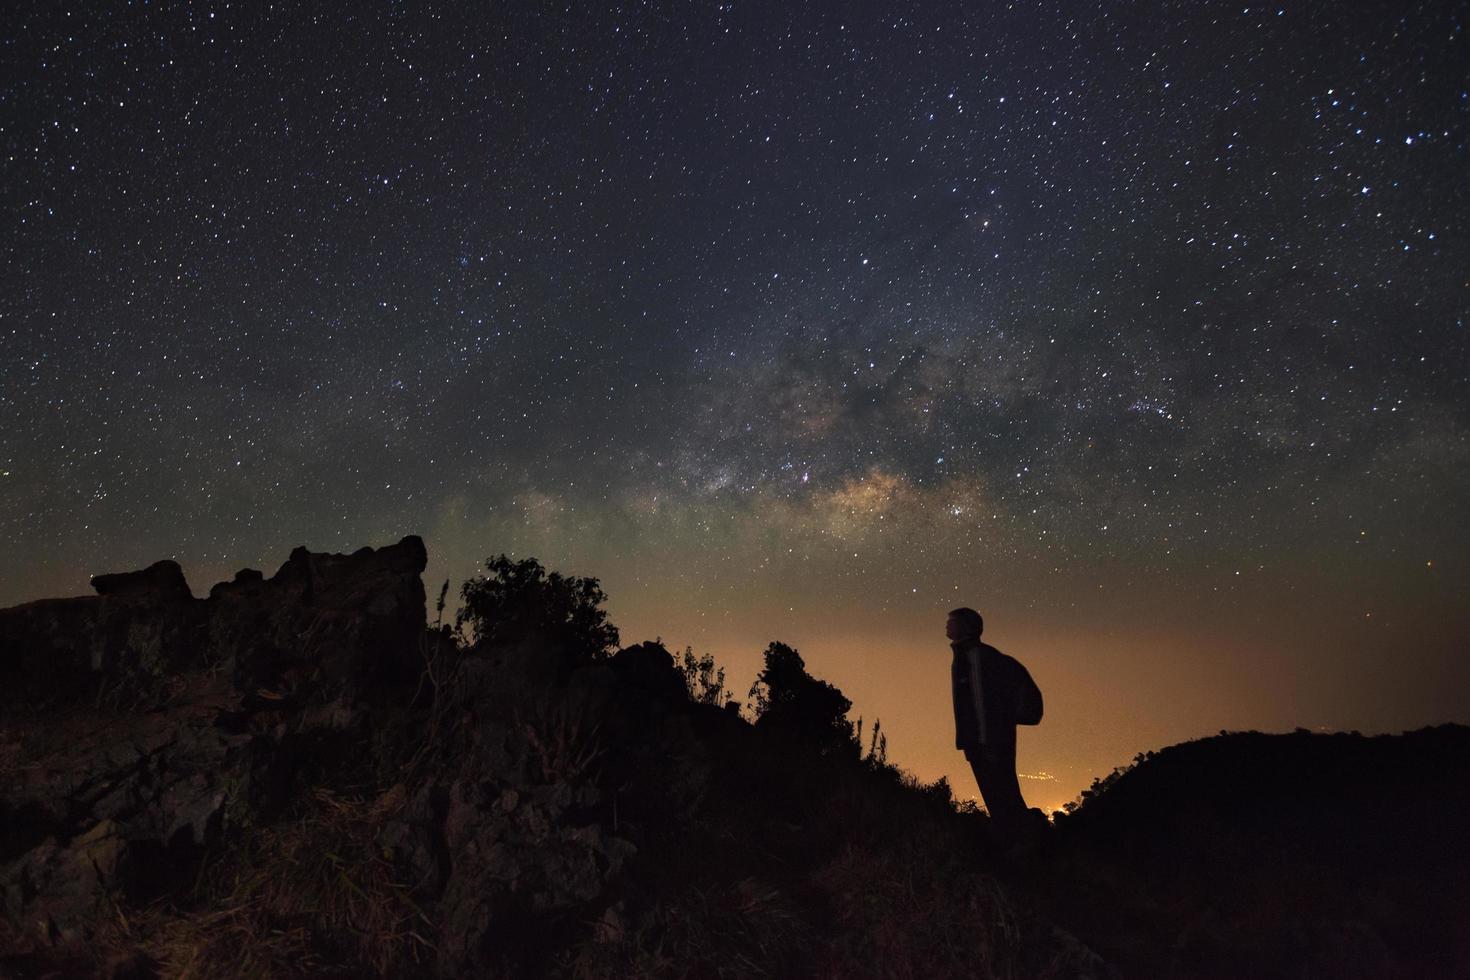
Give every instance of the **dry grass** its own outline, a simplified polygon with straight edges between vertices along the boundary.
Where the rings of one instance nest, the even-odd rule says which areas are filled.
[[[691,886],[668,900],[658,902],[633,923],[624,923],[613,915],[593,924],[593,938],[569,953],[562,967],[574,980],[644,980],[699,977],[748,978],[792,976],[802,958],[806,957],[819,939],[796,903],[778,888],[750,876],[733,884],[705,887]]]
[[[569,706],[564,702],[557,702],[547,706],[542,706],[528,722],[516,713],[516,724],[526,740],[530,755],[539,769],[538,776],[543,783],[572,782],[590,774],[591,766],[606,753],[598,738],[600,723],[590,722],[585,712]]]
[[[1021,942],[1021,924],[1002,887],[990,876],[968,868],[936,866],[940,853],[910,848],[847,848],[815,876],[816,883],[831,896],[836,919],[835,932],[842,940],[830,948],[822,974],[835,977],[851,975],[855,970],[869,976],[910,980],[939,977],[1011,977],[1011,956]]]
[[[101,946],[115,954],[138,950],[155,964],[162,976],[189,980],[337,975],[399,975],[425,971],[434,953],[430,923],[376,840],[386,820],[403,807],[406,793],[400,784],[373,800],[352,799],[318,788],[300,819],[251,833],[240,850],[210,870],[199,888],[206,901],[196,910],[158,905],[127,918],[120,909]]]

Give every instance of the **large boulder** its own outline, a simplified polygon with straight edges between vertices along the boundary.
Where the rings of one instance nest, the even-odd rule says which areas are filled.
[[[91,578],[91,585],[99,596],[127,597],[159,602],[188,600],[194,598],[179,564],[171,560],[161,560],[143,570],[99,575]]]
[[[644,692],[656,698],[682,705],[689,700],[686,683],[671,654],[662,644],[654,641],[646,641],[620,650],[610,661],[610,666],[624,685]]]

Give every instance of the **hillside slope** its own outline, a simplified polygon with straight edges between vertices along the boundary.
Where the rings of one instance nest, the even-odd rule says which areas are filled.
[[[698,701],[692,681],[659,644],[639,644],[606,656],[583,649],[533,607],[505,620],[535,627],[465,646],[424,620],[423,543],[413,539],[344,556],[296,551],[272,578],[249,569],[196,600],[174,564],[96,580],[97,596],[36,602],[0,612],[0,762],[6,777],[0,784],[0,966],[14,976],[815,976],[1108,976],[1099,958],[1047,921],[1016,905],[990,871],[981,815],[955,811],[946,786],[922,787],[844,739],[812,739],[799,713],[773,709],[756,725],[731,708]],[[846,705],[835,689],[809,678],[784,648],[819,703]]]
[[[0,612],[0,975],[150,977],[376,976],[597,977],[1449,977],[1470,975],[1467,846],[1460,827],[1470,799],[1470,730],[1453,726],[1394,736],[1235,733],[1164,749],[1098,783],[1020,866],[992,851],[984,813],[956,804],[945,782],[925,786],[860,746],[840,690],[807,674],[797,651],[773,642],[754,711],[727,699],[709,664],[680,663],[656,641],[618,648],[594,581],[547,576],[534,561],[491,563],[500,577],[466,585],[465,631],[425,622],[424,544],[412,536],[392,546],[335,556],[297,549],[273,577],[248,569],[196,600],[174,563],[93,580],[96,595],[34,602]]]
[[[1044,886],[1048,908],[1115,961],[1128,964],[1135,975],[1194,977],[1470,977],[1470,840],[1463,827],[1470,808],[1470,727],[1447,725],[1398,735],[1231,732],[1162,749],[1094,785],[1071,815],[1060,818]]]

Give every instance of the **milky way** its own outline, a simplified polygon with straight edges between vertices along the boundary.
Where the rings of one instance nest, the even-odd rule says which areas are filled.
[[[87,575],[177,556],[198,592],[243,564],[273,568],[295,544],[336,551],[424,533],[436,578],[463,579],[485,555],[507,550],[603,580],[626,638],[705,646],[747,678],[766,639],[798,640],[815,668],[884,720],[899,761],[967,783],[947,752],[945,611],[979,605],[995,638],[1055,694],[1032,767],[1072,773],[1057,799],[1133,751],[1222,726],[1406,727],[1464,716],[1444,691],[1465,685],[1470,507],[1470,271],[1465,8],[1452,4],[466,4],[433,13],[395,1],[311,13],[292,5],[39,6],[6,16],[3,104],[7,222],[0,296],[0,604],[85,590]],[[1181,714],[1143,724],[1161,701]]]

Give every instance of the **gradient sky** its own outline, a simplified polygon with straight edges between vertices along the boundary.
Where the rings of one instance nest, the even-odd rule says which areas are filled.
[[[654,637],[716,655],[743,696],[771,639],[788,641],[889,734],[890,760],[973,797],[975,784],[953,742],[944,615],[957,604],[981,609],[989,641],[1026,663],[1048,698],[1045,723],[1021,734],[1020,765],[1031,802],[1055,807],[1135,753],[1227,728],[1397,730],[1470,717],[1470,262],[1466,8],[1456,3],[736,3],[548,4],[517,1],[429,9],[413,4],[28,4],[6,13],[0,83],[6,225],[0,251],[0,605],[87,590],[87,575],[179,559],[198,594],[244,565],[274,571],[294,545],[346,551],[420,532],[430,548],[429,590],[503,550],[602,581],[625,643]]]

